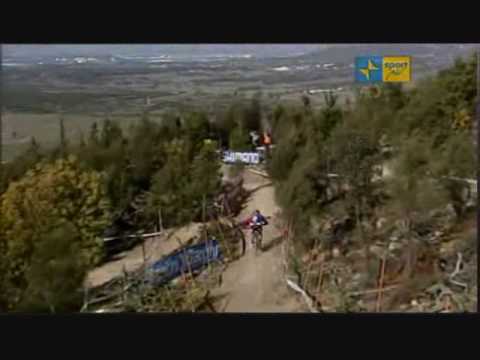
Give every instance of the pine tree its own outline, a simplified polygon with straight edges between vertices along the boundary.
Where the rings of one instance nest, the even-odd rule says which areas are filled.
[[[74,225],[70,223],[65,223],[53,227],[44,234],[35,245],[30,266],[25,277],[27,286],[21,297],[21,301],[18,305],[18,311],[55,313],[64,312],[74,312],[79,311],[83,300],[82,287],[87,268],[78,254],[79,235]]]
[[[240,125],[233,129],[233,130],[230,135],[229,142],[229,146],[230,150],[237,151],[247,151],[251,150],[252,145],[251,144],[249,135],[247,131]]]
[[[79,146],[81,149],[85,149],[87,145],[85,141],[84,135],[83,132],[81,132],[79,142]]]
[[[219,189],[221,180],[220,171],[221,164],[217,153],[216,152],[216,148],[214,143],[205,143],[198,154],[195,157],[192,163],[191,172],[191,186],[190,186],[192,197],[197,197],[205,195],[209,197],[216,193]]]
[[[191,209],[192,200],[190,196],[189,184],[191,183],[187,143],[184,141],[176,139],[166,145],[167,158],[164,166],[153,176],[152,183],[149,193],[148,203],[146,211],[149,215],[151,219],[156,219],[159,209],[161,209],[165,227],[184,223],[184,222],[192,220],[193,216]]]
[[[26,152],[29,154],[33,155],[36,158],[38,158],[40,154],[40,147],[34,136],[31,137],[31,138],[29,147]]]
[[[65,132],[64,119],[63,113],[61,113],[59,119],[60,139],[60,153],[62,157],[65,157],[66,155],[67,145],[67,141]]]
[[[416,250],[420,244],[417,235],[414,230],[417,224],[430,220],[430,211],[438,208],[447,203],[447,195],[437,179],[432,178],[432,163],[433,155],[430,151],[432,144],[432,139],[418,134],[404,140],[402,147],[398,150],[398,155],[393,164],[392,173],[394,174],[387,182],[387,191],[391,199],[388,205],[389,210],[393,217],[392,222],[400,220],[403,226],[399,228],[403,230],[402,236],[406,239],[407,246],[405,252],[407,261],[404,274],[407,280],[413,273],[416,261]]]
[[[109,147],[115,142],[121,142],[123,139],[123,134],[121,129],[117,124],[108,118],[104,121],[100,137],[100,144],[105,148]]]
[[[310,97],[306,95],[302,95],[301,99],[304,107],[307,111],[310,111],[311,109],[311,101]]]
[[[251,100],[249,106],[243,109],[242,121],[241,122],[242,126],[247,132],[252,131],[259,131],[261,127],[262,114],[261,99],[261,93],[257,93]]]
[[[91,126],[89,138],[89,145],[98,145],[99,141],[99,137],[98,128],[97,122],[94,122]]]

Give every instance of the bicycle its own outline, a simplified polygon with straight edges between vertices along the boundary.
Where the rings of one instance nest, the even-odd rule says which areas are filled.
[[[253,245],[255,249],[255,253],[257,254],[262,250],[263,230],[261,225],[255,225],[251,227],[252,231],[252,245]]]

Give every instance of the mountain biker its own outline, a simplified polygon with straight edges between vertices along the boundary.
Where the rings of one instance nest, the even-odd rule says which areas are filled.
[[[255,210],[252,217],[249,220],[249,227],[251,228],[252,232],[252,244],[255,238],[255,232],[257,232],[260,236],[260,242],[263,234],[263,226],[268,225],[268,222],[265,216],[262,215],[259,210]],[[260,244],[257,245],[260,246]]]

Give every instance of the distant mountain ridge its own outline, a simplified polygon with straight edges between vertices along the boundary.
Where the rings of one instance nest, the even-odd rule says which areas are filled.
[[[143,45],[136,44],[132,45],[85,45],[3,45],[3,57],[11,59],[26,58],[77,56],[112,56],[116,55],[129,56],[159,56],[163,55],[188,57],[190,55],[194,56],[235,55],[249,54],[255,57],[296,56],[321,49],[322,45],[302,44],[267,44],[263,45],[257,44],[200,44],[196,45],[192,44]]]
[[[3,45],[3,59],[14,61],[40,61],[44,58],[69,57],[108,57],[112,56],[137,57],[157,57],[161,56],[185,59],[191,58],[232,57],[249,55],[253,58],[262,59],[288,57],[296,58],[307,62],[314,61],[351,64],[356,56],[367,55],[410,55],[419,59],[426,58],[441,63],[451,63],[455,57],[464,57],[476,49],[480,50],[480,44],[324,44],[187,44],[145,44],[123,45],[119,44],[105,45],[94,44],[86,45],[63,45]]]

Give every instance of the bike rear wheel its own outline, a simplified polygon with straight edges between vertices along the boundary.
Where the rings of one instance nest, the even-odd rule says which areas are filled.
[[[255,252],[257,253],[261,252],[262,248],[261,250],[262,235],[260,231],[253,231],[252,236],[253,245],[255,248]]]

